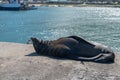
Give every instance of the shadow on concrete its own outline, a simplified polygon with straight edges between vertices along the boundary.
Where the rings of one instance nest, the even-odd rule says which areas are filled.
[[[79,61],[83,63],[84,62],[93,62],[103,64],[111,64],[115,62],[101,62],[89,61],[83,61],[75,59],[66,58],[64,57],[65,58],[61,57],[53,56],[46,55],[42,55],[35,52],[31,53],[27,55],[24,56],[33,56],[31,57],[37,56],[41,56],[42,58],[42,56],[54,59],[59,60],[72,60]]]
[[[35,52],[31,53],[27,55],[24,56],[33,56],[31,57],[38,56],[42,56],[54,59],[61,60],[70,60],[70,59],[59,57],[46,55],[42,55]]]
[[[31,53],[27,55],[24,56],[40,56],[38,53],[34,52],[32,53]]]

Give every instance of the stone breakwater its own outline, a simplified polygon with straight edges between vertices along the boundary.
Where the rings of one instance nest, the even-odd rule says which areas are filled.
[[[72,60],[64,59],[49,57],[41,56],[35,53],[35,52],[31,44],[24,44],[14,43],[4,42],[0,42],[0,80],[120,80],[120,54],[118,53],[114,54],[116,55],[115,63],[111,64],[103,64],[91,62],[87,62],[81,63],[80,61],[76,61]]]
[[[98,4],[47,4],[33,3],[29,3],[29,6],[33,6],[32,5],[36,6],[40,6],[53,7],[113,7],[120,8],[120,5],[118,4],[100,4],[102,5]]]

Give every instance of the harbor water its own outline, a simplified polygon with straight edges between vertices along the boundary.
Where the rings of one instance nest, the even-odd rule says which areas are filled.
[[[58,38],[67,36],[74,35],[80,36],[86,39],[91,41],[95,41],[106,45],[112,47],[113,50],[118,52],[119,50],[120,52],[120,8],[109,8],[101,7],[103,8],[97,7],[38,7],[38,9],[37,10],[21,11],[0,11],[0,42],[9,42],[26,43],[30,37],[37,37],[46,40],[53,40]]]

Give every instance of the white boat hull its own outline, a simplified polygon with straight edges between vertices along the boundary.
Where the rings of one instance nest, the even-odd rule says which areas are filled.
[[[0,10],[25,10],[38,9],[33,6],[24,6],[20,4],[1,4],[0,6]]]

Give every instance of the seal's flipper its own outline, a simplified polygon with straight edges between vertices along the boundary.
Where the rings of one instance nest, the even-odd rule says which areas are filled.
[[[70,59],[83,61],[96,61],[94,60],[98,59],[104,55],[102,54],[100,54],[96,56],[88,58],[86,57],[80,57],[76,55],[72,54],[69,54],[67,57]]]
[[[34,48],[37,53],[39,52],[39,46],[40,42],[37,38],[31,37],[31,38],[33,45]]]

